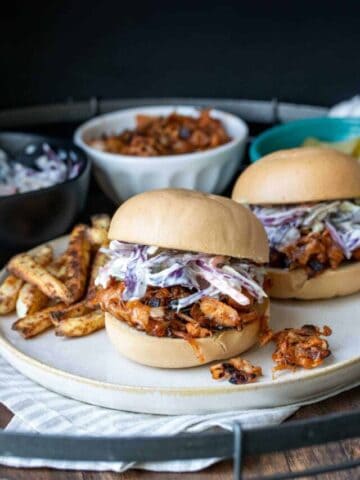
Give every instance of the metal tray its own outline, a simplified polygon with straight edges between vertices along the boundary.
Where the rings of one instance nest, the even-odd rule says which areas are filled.
[[[275,426],[250,429],[243,429],[240,424],[234,424],[233,432],[224,432],[200,434],[187,434],[170,437],[129,437],[105,438],[37,435],[0,432],[0,456],[75,461],[160,461],[214,458],[234,458],[234,479],[242,479],[242,460],[244,455],[278,452],[352,438],[360,437],[360,411],[348,413],[324,416],[324,417]],[[327,115],[327,108],[305,105],[298,105],[280,102],[276,99],[269,101],[223,99],[211,99],[175,98],[102,100],[93,98],[86,101],[69,101],[62,103],[0,111],[0,128],[28,130],[62,136],[69,136],[76,124],[99,114],[118,109],[142,105],[169,104],[189,104],[203,107],[211,106],[237,114],[250,124],[250,138],[271,125],[303,118]],[[360,458],[345,463],[326,466],[321,465],[310,470],[262,477],[263,480],[307,477],[329,472],[354,468],[360,465]],[[92,185],[92,200],[88,205],[84,216],[102,208],[111,212],[112,207],[95,185]]]

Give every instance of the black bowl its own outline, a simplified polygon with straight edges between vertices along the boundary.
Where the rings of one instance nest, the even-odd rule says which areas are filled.
[[[46,188],[23,193],[0,197],[0,248],[15,251],[32,247],[62,235],[73,223],[84,207],[88,189],[90,176],[90,163],[85,154],[71,142],[45,136],[23,133],[15,133],[5,132],[0,134],[0,147],[11,154],[15,154],[31,143],[45,142],[56,148],[62,148],[67,151],[72,151],[78,158],[80,165],[79,173],[75,178]]]

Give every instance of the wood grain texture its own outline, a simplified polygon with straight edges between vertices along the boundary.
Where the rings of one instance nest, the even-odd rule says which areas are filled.
[[[330,444],[323,446],[267,455],[259,455],[246,458],[244,471],[245,477],[250,479],[255,476],[274,474],[278,472],[301,471],[316,466],[341,462],[352,459],[360,459],[360,439],[354,439]],[[232,480],[232,462],[226,461],[215,465],[201,472],[182,474],[149,472],[138,470],[133,470],[120,474],[106,472],[102,473],[92,472],[58,471],[47,469],[13,469],[0,466],[0,480],[120,480]],[[338,412],[360,409],[360,387],[322,402],[304,407],[294,414],[288,421],[293,421]],[[360,478],[360,469],[353,470],[318,476],[315,480],[355,480]],[[0,405],[0,427],[4,428],[11,418],[11,412],[4,407]]]
[[[0,404],[0,428],[2,429],[6,427],[12,417],[12,414],[4,405]]]

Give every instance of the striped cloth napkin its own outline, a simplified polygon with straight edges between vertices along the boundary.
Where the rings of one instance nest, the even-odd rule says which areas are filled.
[[[234,411],[202,415],[165,416],[117,411],[85,404],[59,395],[49,391],[28,379],[16,371],[0,355],[0,401],[14,413],[14,417],[5,429],[9,431],[22,431],[33,433],[109,436],[122,436],[173,435],[186,432],[198,433],[219,427],[230,431],[235,421],[241,422],[243,426],[250,427],[278,424],[295,412],[301,405],[293,405],[284,407],[243,411]],[[185,472],[202,470],[221,459],[138,463],[112,462],[113,463],[56,461],[41,459],[28,459],[0,457],[0,464],[16,467],[50,467],[60,469],[89,470],[122,472],[130,468],[139,468],[154,471]]]

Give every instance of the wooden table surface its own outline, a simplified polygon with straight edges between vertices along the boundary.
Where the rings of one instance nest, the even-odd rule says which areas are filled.
[[[278,472],[287,472],[297,470],[304,470],[313,466],[344,462],[348,460],[360,458],[360,439],[355,439],[329,444],[320,447],[301,449],[290,452],[259,456],[246,458],[244,472],[247,477],[274,474]],[[179,474],[167,473],[156,473],[134,470],[121,474],[110,473],[59,471],[47,469],[15,469],[0,466],[0,480],[113,480],[175,480],[179,479],[190,480],[230,480],[232,476],[232,462],[225,461],[198,473]],[[309,418],[326,414],[360,409],[360,387],[321,402],[302,408],[287,421],[291,421]],[[360,479],[360,468],[316,477],[320,480],[350,480]],[[4,428],[10,420],[13,414],[0,404],[0,428]]]

